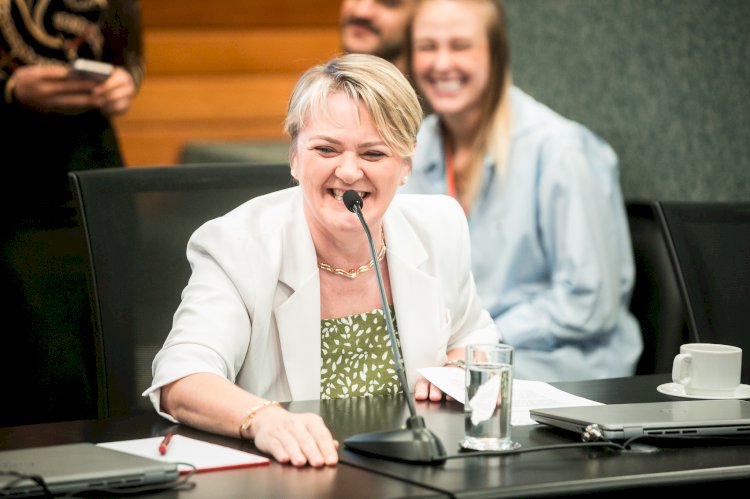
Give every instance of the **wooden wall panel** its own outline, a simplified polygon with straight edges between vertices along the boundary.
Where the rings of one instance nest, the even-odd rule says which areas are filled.
[[[158,126],[136,126],[126,123],[119,126],[123,151],[128,167],[172,166],[179,163],[185,145],[196,140],[185,141],[185,137],[200,137],[200,142],[250,141],[266,140],[273,141],[279,139],[279,131],[282,125],[275,119],[248,118],[243,120],[214,120],[209,123],[193,122],[183,122],[170,127]]]
[[[200,76],[162,77],[153,79],[140,95],[130,112],[117,125],[126,161],[129,166],[142,166],[174,164],[179,163],[180,153],[187,142],[196,141],[283,139],[283,123],[288,97],[297,79],[295,74],[264,74],[236,76]]]
[[[253,117],[265,118],[284,115],[288,98],[293,86],[297,79],[297,74],[261,74],[263,75],[217,76],[191,76],[161,77],[151,82],[147,91],[141,94],[128,114],[128,120],[155,123],[162,122],[222,119],[239,119]]]
[[[141,91],[129,112],[115,120],[127,166],[161,166],[179,163],[182,148],[189,142],[284,139],[282,128],[288,98],[293,86],[303,71],[312,65],[322,62],[339,52],[337,23],[340,0],[305,1],[301,0],[214,0],[207,2],[192,0],[142,0],[145,52],[147,71]]]
[[[339,50],[338,31],[330,28],[309,28],[301,30],[281,29],[244,30],[234,29],[191,30],[187,29],[174,30],[170,29],[149,31],[145,37],[149,76],[199,74],[235,74],[269,72],[299,73],[311,65],[321,62]]]
[[[143,24],[149,28],[199,27],[206,28],[279,28],[302,27],[322,27],[335,26],[342,0],[212,0],[208,1],[184,0],[141,0]]]

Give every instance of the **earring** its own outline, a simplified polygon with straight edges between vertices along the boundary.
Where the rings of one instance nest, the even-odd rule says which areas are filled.
[[[404,175],[401,180],[401,185],[404,185],[407,181],[409,177],[408,175]]]

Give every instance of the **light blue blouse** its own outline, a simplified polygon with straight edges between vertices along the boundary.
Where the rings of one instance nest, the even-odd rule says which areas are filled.
[[[642,349],[642,340],[638,323],[628,309],[634,282],[634,265],[627,219],[619,183],[618,158],[610,146],[586,128],[561,116],[514,86],[510,91],[512,128],[510,155],[505,176],[498,176],[489,157],[485,160],[483,184],[478,198],[468,217],[472,247],[472,270],[483,304],[497,323],[504,341],[516,348],[515,377],[519,379],[553,381],[627,376],[633,374]],[[426,118],[419,132],[411,177],[399,192],[420,193],[445,193],[444,159],[438,118],[434,114]]]

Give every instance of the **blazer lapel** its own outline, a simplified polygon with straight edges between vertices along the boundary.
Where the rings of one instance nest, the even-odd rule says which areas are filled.
[[[279,303],[274,310],[284,365],[292,400],[311,400],[320,399],[320,286],[314,246],[303,214],[300,195],[296,199],[290,223],[286,226],[283,234],[282,263],[279,279],[281,283],[287,286],[287,298]]]
[[[417,368],[439,365],[444,363],[447,334],[441,334],[442,330],[449,327],[450,317],[444,317],[446,310],[442,305],[440,288],[435,277],[422,268],[428,264],[434,265],[420,239],[419,235],[400,213],[395,202],[387,213],[384,223],[388,250],[387,254],[392,295],[396,312],[396,319],[407,378],[412,390],[419,376]]]

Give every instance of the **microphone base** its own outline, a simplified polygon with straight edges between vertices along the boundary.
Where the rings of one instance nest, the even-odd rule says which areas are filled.
[[[355,452],[374,457],[410,463],[429,464],[433,465],[445,463],[446,459],[446,453],[442,443],[436,435],[426,428],[423,418],[419,416],[412,416],[407,419],[407,428],[398,430],[377,432],[355,435],[344,441],[344,446]]]

